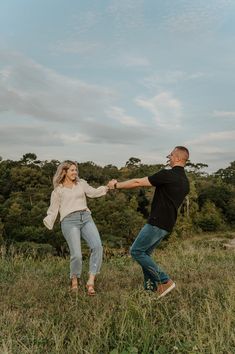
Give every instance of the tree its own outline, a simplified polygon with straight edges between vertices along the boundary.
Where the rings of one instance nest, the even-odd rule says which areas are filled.
[[[235,191],[233,187],[223,182],[218,181],[214,180],[216,181],[211,181],[209,185],[205,187],[199,192],[199,196],[198,200],[200,209],[204,205],[206,201],[210,201],[219,209],[220,209],[225,217],[226,221],[231,224],[235,222],[235,216],[233,212],[231,214],[230,206],[234,204],[235,196]]]
[[[12,168],[18,165],[18,163],[14,161],[10,160],[5,160],[0,162],[0,188],[1,194],[5,199],[9,198],[13,185],[13,183],[11,179],[11,172]]]
[[[221,178],[223,182],[230,184],[233,184],[231,185],[235,186],[235,161],[234,161],[230,163],[230,166],[224,169],[220,169],[215,173],[215,177],[217,177]]]
[[[24,154],[20,161],[21,163],[26,165],[35,163],[37,159],[37,155],[33,153],[27,153],[25,154]]]
[[[47,160],[43,162],[41,167],[42,173],[43,175],[47,177],[48,180],[52,187],[52,180],[57,168],[60,163],[58,160],[54,160],[48,161]]]
[[[224,226],[224,222],[221,213],[216,207],[214,203],[210,201],[206,201],[197,217],[196,218],[195,223],[204,231],[215,231],[219,230]]]
[[[132,158],[128,158],[130,159],[126,162],[125,167],[132,168],[130,169],[135,168],[136,168],[140,166],[141,161],[140,159],[135,157],[130,157]]]
[[[203,163],[196,163],[196,164],[191,162],[189,159],[186,164],[185,169],[189,172],[195,174],[193,175],[201,176],[207,174],[203,171],[202,171],[203,169],[208,167],[208,165]]]
[[[103,174],[106,178],[108,180],[114,179],[118,179],[120,175],[120,173],[117,167],[111,164],[104,166],[103,170]]]
[[[2,222],[1,217],[0,220],[0,247],[4,242],[3,236],[4,224]]]
[[[34,166],[22,165],[24,166],[19,166],[11,168],[11,180],[13,184],[12,189],[14,191],[25,191],[29,189],[30,188],[40,188],[40,186],[45,184],[46,182],[47,184],[47,179],[43,176],[42,171],[39,166]]]
[[[143,188],[141,188],[138,193],[137,199],[138,203],[137,211],[141,213],[144,217],[145,218],[147,218],[148,214],[149,214],[148,207],[150,204],[150,202],[146,196],[146,190]]]
[[[34,242],[38,244],[50,244],[57,250],[57,254],[66,254],[67,246],[61,232],[59,222],[56,222],[52,231],[47,230],[42,223],[48,207],[51,193],[53,188],[52,179],[60,161],[56,160],[38,162],[36,154],[28,153],[20,161],[0,160],[0,239],[4,239],[7,245],[11,242],[26,242],[23,247],[27,247],[27,242]],[[190,192],[179,210],[177,223],[174,231],[177,236],[189,235],[197,227],[207,230],[217,229],[224,226],[223,220],[228,226],[235,225],[235,187],[233,183],[234,162],[226,169],[222,169],[215,175],[206,175],[202,171],[205,165],[200,163],[196,164],[190,163],[188,167],[188,174],[190,181]],[[147,188],[113,191],[109,192],[105,197],[87,200],[105,245],[116,247],[129,247],[148,217],[154,188]],[[97,165],[91,161],[78,164],[80,177],[86,179],[94,187],[107,183],[112,177],[121,180],[150,176],[166,166],[162,164],[149,165],[142,164],[140,159],[132,157],[127,161],[126,166],[119,169],[115,166],[110,164],[103,167]]]
[[[106,178],[103,174],[103,168],[97,165],[93,162],[92,161],[88,161],[83,163],[78,164],[78,166],[79,176],[83,179],[87,180],[88,183],[102,184],[107,183],[107,179]]]
[[[196,186],[195,179],[193,176],[189,176],[190,186],[190,191],[189,193],[184,200],[178,211],[178,216],[176,224],[174,228],[173,233],[176,237],[182,237],[191,235],[194,230],[195,233],[195,224],[194,222],[198,212],[198,204],[197,200],[198,196]]]
[[[138,203],[133,195],[129,202],[128,195],[120,191],[116,192],[114,191],[104,197],[105,198],[89,199],[88,202],[89,208],[92,210],[92,214],[101,236],[104,243],[116,247],[126,247],[130,245],[143,225],[144,224],[144,220],[141,214],[137,211]]]

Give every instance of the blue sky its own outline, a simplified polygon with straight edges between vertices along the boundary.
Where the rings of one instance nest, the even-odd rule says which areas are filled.
[[[122,0],[8,0],[0,3],[0,157],[19,160],[26,152],[35,152],[40,160],[59,159],[74,159],[79,162],[92,161],[100,165],[113,164],[119,167],[124,165],[130,157],[139,157],[143,163],[164,163],[166,155],[177,145],[185,145],[190,149],[192,163],[202,162],[209,165],[208,173],[228,166],[235,158],[235,12],[235,0]]]

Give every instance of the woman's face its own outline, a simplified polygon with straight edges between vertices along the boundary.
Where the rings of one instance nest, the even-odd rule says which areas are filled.
[[[66,174],[66,178],[67,178],[71,181],[75,181],[75,180],[78,175],[78,171],[76,165],[71,165],[67,171]]]

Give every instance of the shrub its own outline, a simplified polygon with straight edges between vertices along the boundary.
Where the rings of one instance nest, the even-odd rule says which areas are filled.
[[[216,207],[215,204],[209,201],[206,201],[198,215],[195,220],[195,224],[199,227],[204,231],[214,231],[222,229],[224,226],[224,222],[220,212]]]
[[[8,253],[13,254],[19,254],[32,257],[33,258],[41,258],[45,257],[49,255],[55,255],[56,253],[54,247],[49,244],[42,244],[33,242],[29,242],[25,241],[27,242],[16,242],[11,244],[8,250]]]

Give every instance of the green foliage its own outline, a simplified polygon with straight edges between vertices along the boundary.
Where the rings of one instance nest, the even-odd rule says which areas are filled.
[[[189,193],[183,202],[178,212],[178,215],[177,222],[173,231],[173,237],[184,237],[189,236],[196,231],[196,229],[195,220],[197,215],[198,209],[198,205],[197,201],[198,197],[196,186],[194,178],[191,177],[193,176],[189,176],[190,186],[190,191]]]
[[[230,184],[234,186],[235,186],[235,161],[234,161],[230,163],[230,166],[224,169],[219,169],[215,174],[215,176],[221,178],[225,183]]]
[[[142,187],[139,191],[136,200],[137,198],[138,205],[136,210],[142,214],[144,218],[147,218],[149,213],[148,208],[150,206],[150,202],[147,197],[146,192],[147,191],[143,188]]]
[[[20,167],[21,168],[17,167],[11,169],[11,178],[13,185],[13,191],[24,191],[29,189],[30,188],[34,188],[39,187],[44,184],[48,182],[47,181],[43,175],[41,169],[37,166],[22,166]]]
[[[4,225],[1,220],[0,218],[0,247],[4,242],[3,235]]]
[[[202,171],[203,169],[208,167],[208,165],[206,164],[200,163],[196,163],[196,164],[191,162],[189,159],[188,162],[187,162],[185,167],[188,172],[195,176],[202,176],[207,174],[203,171]]]
[[[232,208],[231,211],[231,207],[235,202],[235,188],[231,185],[226,184],[223,182],[217,180],[213,180],[201,187],[201,189],[198,200],[199,208],[201,208],[205,202],[209,200],[214,203],[217,208],[222,211],[226,221],[230,224],[235,224],[235,214]]]
[[[126,167],[131,169],[136,168],[140,166],[141,160],[139,158],[131,157],[126,163],[125,165]]]
[[[103,175],[102,171],[102,167],[101,167],[90,161],[84,163],[80,163],[78,167],[79,175],[82,178],[86,180],[87,180],[88,183],[103,184],[108,182],[108,179],[105,178],[107,177]]]
[[[37,164],[37,158],[36,154],[32,153],[26,153],[26,155],[25,153],[20,161],[23,164],[34,164],[36,162]]]
[[[18,241],[25,241],[29,240],[35,242],[42,243],[47,242],[47,238],[45,233],[44,232],[44,227],[43,225],[37,226],[31,225],[27,225],[25,226],[21,226],[15,233],[15,237],[14,239]]]
[[[50,255],[52,256],[56,254],[56,250],[50,244],[42,243],[44,244],[32,242],[23,241],[25,242],[16,242],[12,243],[10,247],[9,246],[8,254],[11,254],[11,256],[14,256],[18,254],[27,257],[35,258],[39,258],[46,257]]]
[[[221,229],[224,225],[223,219],[221,214],[218,209],[217,210],[214,203],[210,201],[206,201],[201,210],[198,214],[196,219],[195,222],[203,231],[216,231]]]
[[[50,244],[60,254],[67,254],[68,250],[57,221],[52,232],[47,230],[42,223],[49,205],[52,188],[52,178],[60,161],[56,160],[46,161],[39,161],[34,153],[27,153],[18,161],[0,160],[0,242],[8,244],[12,242],[30,242]],[[215,230],[222,227],[231,227],[235,225],[235,189],[233,181],[234,162],[227,169],[219,170],[217,174],[209,176],[202,171],[205,165],[200,163],[194,164],[190,162],[187,167],[190,184],[190,193],[183,203],[178,214],[178,219],[173,233],[177,238],[188,236],[198,228],[205,230]],[[149,214],[154,188],[142,188],[138,189],[111,191],[104,197],[96,199],[88,199],[88,203],[104,244],[109,247],[123,247],[127,250],[146,221]],[[94,187],[106,184],[111,178],[122,180],[150,176],[166,166],[160,164],[150,165],[142,164],[140,159],[132,156],[126,163],[124,167],[118,168],[111,164],[101,167],[90,161],[79,163],[79,175]],[[209,201],[215,205],[210,208],[210,214],[204,216],[204,205]]]
[[[136,211],[138,204],[136,198],[133,196],[128,202],[128,195],[126,194],[113,191],[112,194],[106,196],[106,198],[94,199],[88,201],[88,205],[92,211],[92,215],[104,242],[114,247],[127,247],[133,241],[137,234],[139,230],[144,224],[144,220],[141,214]]]
[[[1,195],[5,198],[7,199],[9,196],[11,192],[13,185],[13,183],[11,179],[11,170],[15,165],[16,167],[17,163],[13,161],[9,160],[4,161],[4,160],[0,162],[0,187]]]

